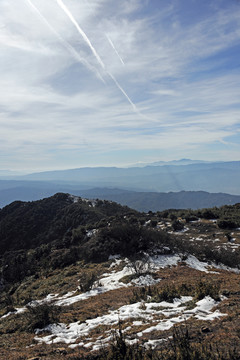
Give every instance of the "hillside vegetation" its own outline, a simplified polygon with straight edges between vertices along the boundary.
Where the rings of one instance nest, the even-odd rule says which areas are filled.
[[[240,204],[197,210],[168,210],[161,212],[141,213],[113,202],[98,200],[88,200],[67,194],[59,193],[49,198],[33,202],[15,202],[0,210],[0,288],[0,359],[7,359],[10,353],[13,360],[20,360],[35,357],[41,359],[58,359],[62,356],[68,359],[179,359],[238,359],[240,330],[239,325],[240,310],[239,306],[240,286],[239,282],[240,262]],[[230,331],[231,335],[226,340],[226,334]]]

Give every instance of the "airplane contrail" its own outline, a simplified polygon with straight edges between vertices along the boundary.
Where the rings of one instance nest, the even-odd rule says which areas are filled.
[[[81,35],[92,51],[94,55],[103,69],[105,69],[105,66],[100,57],[96,51],[94,47],[91,43],[89,39],[85,33],[80,27],[76,20],[75,19],[72,14],[62,1],[63,0],[56,0],[58,4],[66,14],[75,26]]]
[[[63,38],[61,36],[52,26],[42,14],[39,10],[31,1],[32,0],[26,0],[31,7],[38,15],[51,31],[71,54],[76,60],[87,67],[90,71],[94,72],[97,77],[103,82],[105,83],[104,79],[102,77],[98,71],[97,69],[96,69],[91,65],[89,63],[86,59],[82,58],[77,51],[73,48],[71,44],[70,44]]]
[[[115,47],[110,37],[106,34],[105,35],[106,37],[112,47],[119,59],[123,65],[125,65],[123,60]]]
[[[139,111],[136,106],[132,101],[125,91],[124,90],[120,85],[113,75],[109,72],[106,73],[111,77],[111,78],[122,93],[127,99],[129,103],[130,103],[133,108],[135,112],[139,113]]]
[[[111,78],[114,82],[115,84],[128,101],[131,105],[133,108],[134,112],[137,112],[139,115],[139,111],[138,111],[136,106],[115,78],[111,73],[107,71],[105,65],[98,54],[91,42],[84,31],[81,28],[70,11],[63,2],[62,0],[56,0],[57,3],[69,18],[85,41],[90,48],[91,50],[98,62],[101,66]]]

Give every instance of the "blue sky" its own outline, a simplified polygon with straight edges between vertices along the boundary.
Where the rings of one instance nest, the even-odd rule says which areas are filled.
[[[208,160],[240,160],[240,1],[148,0],[0,0],[0,169],[34,171],[104,165],[123,166],[136,163],[185,158]]]

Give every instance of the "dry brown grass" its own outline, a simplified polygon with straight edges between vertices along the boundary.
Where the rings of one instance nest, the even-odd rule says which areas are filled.
[[[203,344],[211,342],[223,347],[231,349],[236,348],[240,351],[240,286],[239,275],[222,270],[217,270],[217,273],[204,273],[187,267],[183,262],[176,267],[162,269],[158,271],[157,275],[161,280],[155,287],[162,289],[170,284],[178,287],[185,283],[194,287],[200,281],[215,283],[219,283],[220,293],[227,295],[227,298],[218,305],[218,309],[227,316],[211,321],[200,321],[192,318],[186,322],[191,329],[191,333],[196,345],[200,340]],[[72,349],[68,348],[66,344],[55,344],[49,345],[39,344],[34,341],[34,334],[24,331],[18,323],[24,322],[24,314],[17,320],[15,315],[0,321],[0,360],[23,360],[38,357],[41,359],[73,359],[79,357],[85,358],[90,352],[90,349],[80,348]],[[124,305],[128,304],[133,292],[133,287],[129,287],[113,290],[63,308],[60,315],[60,322],[69,323],[79,321],[83,322],[88,319],[97,317],[106,314],[111,310],[115,310]],[[143,343],[151,339],[161,338],[166,339],[172,334],[172,329],[163,332],[161,331],[144,334],[142,341]],[[80,269],[75,266],[65,270],[69,275],[71,286],[75,287]],[[88,338],[96,339],[111,328],[103,326],[96,328],[89,334]],[[135,338],[137,333],[147,328],[149,324],[143,324],[132,328],[125,333],[131,338]],[[123,330],[131,324],[131,319],[121,324]],[[98,270],[101,274],[106,271],[105,265],[99,265]],[[65,348],[67,352],[64,355],[59,353],[58,348]],[[52,274],[54,280],[51,284],[59,278],[60,273]],[[48,279],[44,279],[48,282],[41,285],[41,289],[49,286]],[[209,332],[201,332],[204,327],[209,329]],[[116,330],[118,326],[116,324],[111,330]],[[167,346],[165,341],[162,346]],[[94,265],[89,268],[92,270]]]

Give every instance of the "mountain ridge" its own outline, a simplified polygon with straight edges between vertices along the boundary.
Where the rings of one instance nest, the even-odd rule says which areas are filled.
[[[58,182],[59,184],[83,186],[87,184],[90,187],[111,187],[122,188],[140,191],[169,192],[170,191],[196,191],[219,192],[240,195],[240,190],[239,186],[240,180],[240,161],[232,161],[228,162],[202,163],[198,164],[151,166],[126,168],[108,167],[83,168],[35,173],[15,178],[15,180],[35,181]]]

